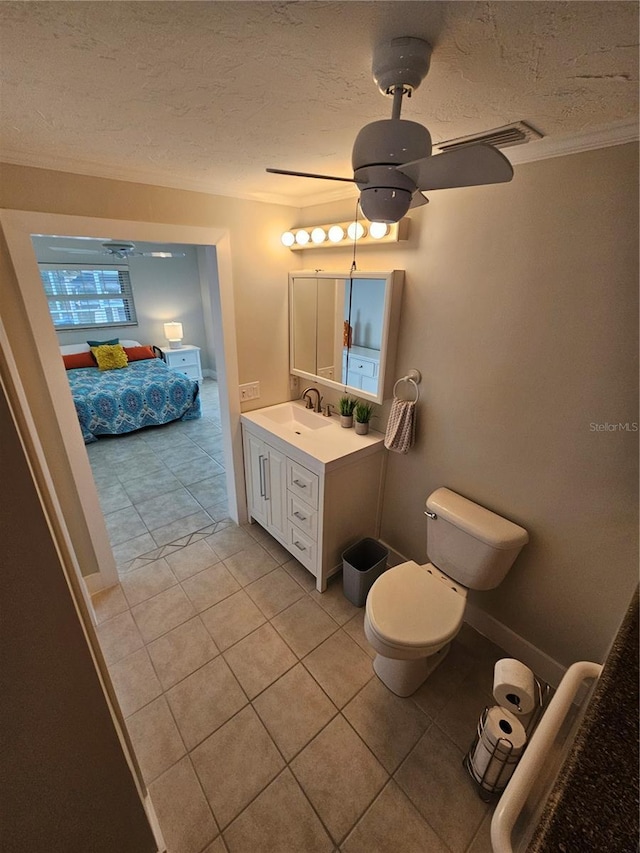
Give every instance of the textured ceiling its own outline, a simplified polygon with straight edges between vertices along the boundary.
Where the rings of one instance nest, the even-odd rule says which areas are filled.
[[[0,2],[0,66],[2,73],[0,157],[15,162],[202,190],[221,194],[299,204],[345,192],[345,185],[264,174],[265,166],[349,175],[353,138],[364,123],[390,116],[390,101],[379,94],[371,77],[371,51],[377,42],[406,34],[423,38],[433,45],[431,71],[403,109],[403,116],[427,125],[435,143],[524,119],[551,139],[638,121],[638,4],[634,2],[213,2],[110,2]]]

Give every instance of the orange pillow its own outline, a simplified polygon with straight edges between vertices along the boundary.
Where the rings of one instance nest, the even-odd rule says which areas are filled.
[[[87,352],[76,353],[62,356],[66,370],[72,369],[90,367],[96,367],[96,362],[91,352],[87,350]]]
[[[124,347],[124,350],[127,356],[129,362],[134,361],[156,358],[151,346],[138,346],[136,347]]]

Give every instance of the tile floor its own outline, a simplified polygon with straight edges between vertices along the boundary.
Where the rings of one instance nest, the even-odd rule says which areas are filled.
[[[312,576],[258,525],[236,526],[227,516],[216,383],[205,380],[202,391],[204,418],[106,440],[87,446],[120,573],[120,585],[94,596],[99,638],[135,751],[170,853],[333,853],[489,853],[490,806],[482,802],[461,764],[483,707],[491,702],[493,663],[505,653],[465,625],[439,668],[414,696],[403,700],[390,693],[371,671],[372,652],[363,633],[363,612],[344,599],[338,575],[323,595],[316,592]]]

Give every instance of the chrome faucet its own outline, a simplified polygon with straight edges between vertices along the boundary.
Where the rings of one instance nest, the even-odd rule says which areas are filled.
[[[314,387],[309,387],[302,392],[301,399],[306,401],[306,409],[312,409],[317,413],[321,413],[321,402],[322,398],[318,389]],[[315,392],[316,396],[316,400],[315,405],[312,401],[310,396],[309,396],[311,392]]]

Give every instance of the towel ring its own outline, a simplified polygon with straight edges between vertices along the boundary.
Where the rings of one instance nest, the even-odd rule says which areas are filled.
[[[420,372],[416,370],[412,370],[409,374],[397,380],[394,385],[393,392],[394,397],[396,396],[396,392],[399,385],[404,382],[410,383],[413,387],[415,391],[415,399],[413,402],[417,403],[419,399],[420,395],[418,384],[421,380],[421,376]]]

